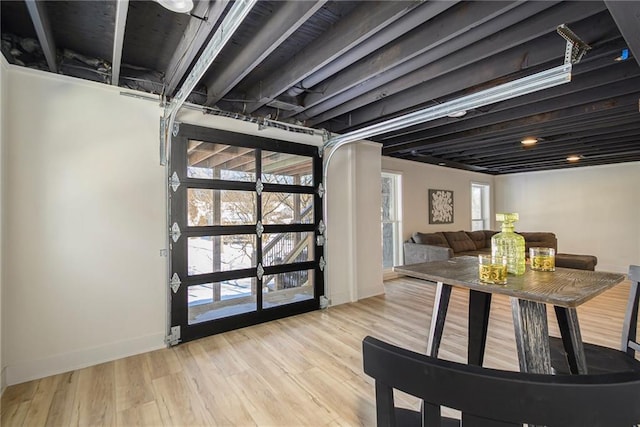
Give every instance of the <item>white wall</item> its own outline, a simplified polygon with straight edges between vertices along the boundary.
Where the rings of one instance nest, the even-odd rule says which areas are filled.
[[[3,236],[4,222],[3,204],[5,180],[4,175],[4,144],[7,125],[5,122],[5,111],[7,103],[5,77],[8,71],[8,65],[3,55],[0,55],[0,151],[0,394],[4,391],[6,384],[5,358],[4,355],[5,348],[4,343],[5,338],[4,329],[6,323],[3,320],[4,312],[3,308],[4,300],[3,296],[4,290],[4,282],[3,278],[4,274],[3,262],[4,244]]]
[[[493,176],[479,173],[466,171],[388,157],[382,157],[382,170],[398,172],[402,175],[402,216],[403,240],[407,239],[415,232],[429,232],[467,230],[471,230],[471,183],[475,182],[493,185]],[[437,189],[452,190],[454,194],[454,224],[428,224],[428,189]]]
[[[164,170],[158,163],[158,139],[159,107],[153,103],[120,95],[118,88],[11,66],[7,94],[9,105],[5,122],[8,126],[5,143],[5,187],[4,211],[6,228],[2,237],[5,244],[5,333],[7,382],[11,384],[162,347],[165,331],[166,306],[165,259],[158,252],[165,246],[165,211]]]
[[[577,168],[554,171],[514,174],[495,177],[495,207],[497,212],[518,212],[521,220],[516,225],[516,230],[537,231],[552,231],[557,235],[559,252],[596,255],[598,259],[597,270],[621,272],[626,273],[630,264],[640,264],[640,162],[602,166]]]
[[[119,88],[12,66],[2,71],[3,110],[2,135],[4,169],[0,169],[4,190],[1,199],[3,225],[2,318],[2,362],[9,385],[163,347],[167,318],[167,259],[159,254],[165,248],[167,235],[166,220],[165,169],[159,165],[158,135],[160,110],[158,103],[120,95]],[[330,263],[328,286],[337,298],[332,298],[335,304],[382,292],[381,262],[379,226],[380,185],[379,145],[366,143],[343,148],[336,155],[329,173],[336,185],[329,192],[329,223],[349,237],[346,246],[341,236],[329,242],[329,253],[337,254]],[[260,130],[256,124],[183,110],[179,121],[312,145],[322,145],[322,137],[293,133],[271,128]]]
[[[381,151],[382,145],[377,143],[362,143],[357,146],[355,155],[356,159],[355,168],[356,175],[354,191],[355,195],[354,223],[355,237],[355,250],[357,294],[357,299],[363,298],[384,293],[382,274],[382,248],[381,219],[380,215],[381,205]]]

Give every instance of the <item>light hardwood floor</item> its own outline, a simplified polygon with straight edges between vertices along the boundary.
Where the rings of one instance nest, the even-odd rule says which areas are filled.
[[[375,425],[373,381],[362,373],[361,341],[368,334],[416,351],[425,352],[435,286],[415,279],[401,278],[385,282],[385,295],[214,336],[177,346],[9,387],[2,397],[1,426],[134,425],[208,426],[217,425],[304,426]],[[580,322],[584,340],[617,348],[630,283],[625,282],[579,308]],[[517,367],[509,298],[495,295],[492,302],[485,366],[514,371]],[[454,288],[439,357],[466,363],[466,307],[469,291]],[[418,400],[398,393],[397,402],[403,406],[416,407]],[[549,314],[551,334],[558,336],[557,327],[551,309]]]

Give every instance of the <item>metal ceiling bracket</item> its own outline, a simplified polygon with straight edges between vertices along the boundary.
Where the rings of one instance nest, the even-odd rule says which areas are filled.
[[[178,344],[181,340],[181,327],[179,326],[173,326],[169,329],[171,330],[170,334],[165,337],[165,343],[170,346],[174,346]]]
[[[181,183],[178,176],[176,172],[174,171],[170,179],[170,184],[173,191],[176,192]]]
[[[256,191],[258,195],[261,195],[263,190],[264,186],[261,180],[262,179],[257,179],[256,184]]]
[[[261,281],[264,274],[264,270],[261,263],[259,263],[257,267],[257,278]]]
[[[171,232],[170,234],[172,239],[174,243],[178,241],[181,235],[181,231],[180,228],[176,222],[174,222],[171,228]]]
[[[564,60],[565,64],[577,64],[591,47],[581,39],[568,27],[564,23],[556,28],[558,33],[558,34],[566,40],[566,44]]]
[[[159,148],[160,154],[160,165],[165,166],[167,163],[167,145],[166,126],[164,117],[160,117],[160,144]]]
[[[170,282],[170,286],[173,292],[173,293],[177,293],[178,289],[179,290],[181,283],[181,281],[177,273],[174,273],[172,277]]]
[[[256,225],[256,233],[258,238],[261,238],[264,231],[264,227],[260,220],[258,221]]]

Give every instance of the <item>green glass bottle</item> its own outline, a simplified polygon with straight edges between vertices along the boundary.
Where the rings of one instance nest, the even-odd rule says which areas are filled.
[[[496,220],[503,222],[501,232],[494,235],[491,240],[492,246],[492,256],[507,256],[507,267],[508,273],[516,275],[521,275],[525,273],[525,242],[524,237],[514,232],[514,222],[518,221],[519,217],[518,213],[500,213],[496,215]]]

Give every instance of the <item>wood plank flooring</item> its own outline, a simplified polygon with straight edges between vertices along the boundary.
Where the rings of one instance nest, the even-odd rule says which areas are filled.
[[[375,426],[375,414],[373,381],[362,373],[361,341],[368,334],[419,352],[425,352],[435,286],[416,279],[400,278],[385,282],[385,295],[201,339],[169,349],[164,349],[9,387],[2,396],[1,426],[132,426],[136,425],[165,426],[231,425],[238,426]],[[625,282],[578,308],[583,340],[618,348],[629,283]],[[509,370],[518,370],[509,299],[496,294],[492,302],[485,366]],[[466,343],[468,291],[454,288],[439,357],[466,363]],[[417,399],[399,393],[396,401],[403,406],[416,408]],[[559,335],[552,311],[548,310],[552,335]]]

